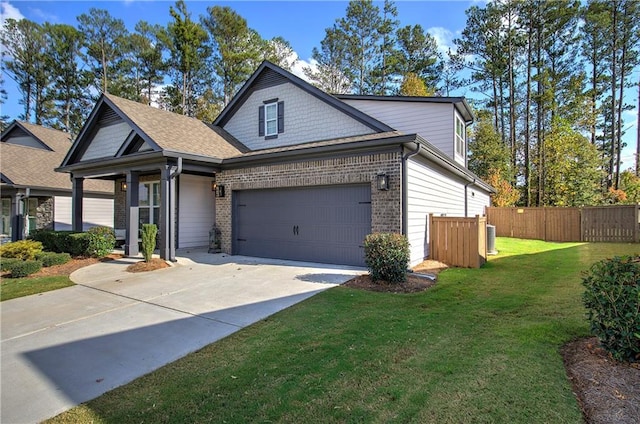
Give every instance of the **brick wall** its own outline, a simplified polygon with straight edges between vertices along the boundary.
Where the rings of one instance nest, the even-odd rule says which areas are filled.
[[[223,252],[232,253],[232,208],[233,190],[239,190],[311,186],[367,183],[371,184],[372,232],[401,232],[401,155],[398,151],[392,153],[377,153],[362,155],[327,159],[323,159],[228,170],[218,173],[216,177],[217,183],[225,186],[226,197],[216,199],[216,224],[221,231]],[[386,191],[376,190],[376,177],[377,173],[386,173],[390,178],[390,189]]]

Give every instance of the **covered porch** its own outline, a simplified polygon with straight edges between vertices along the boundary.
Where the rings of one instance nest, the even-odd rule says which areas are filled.
[[[115,181],[114,229],[124,229],[124,252],[126,256],[134,257],[140,254],[139,238],[142,224],[148,223],[158,226],[158,247],[160,258],[176,262],[176,248],[208,245],[208,234],[215,221],[215,175],[219,170],[214,159],[181,155],[173,155],[167,152],[148,152],[131,157],[105,160],[91,164],[79,164],[70,166],[66,170],[70,172],[72,181],[72,226],[74,231],[82,231],[82,210],[85,182],[91,179],[106,179]]]

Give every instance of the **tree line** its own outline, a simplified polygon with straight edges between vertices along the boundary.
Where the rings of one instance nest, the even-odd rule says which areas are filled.
[[[480,99],[473,102],[477,121],[469,139],[469,168],[498,188],[495,204],[536,206],[551,205],[568,206],[640,200],[638,165],[632,173],[622,169],[621,152],[625,146],[621,138],[629,128],[622,115],[633,106],[624,101],[636,86],[640,103],[640,82],[633,73],[640,63],[640,3],[633,0],[590,0],[583,4],[576,0],[500,0],[468,8],[466,26],[447,54],[440,54],[435,38],[419,25],[400,25],[395,2],[351,1],[312,52],[313,66],[303,68],[307,80],[329,93],[423,96],[448,95],[455,89],[471,90]],[[290,71],[297,58],[288,41],[280,37],[266,40],[230,7],[213,6],[195,20],[182,0],[169,7],[170,20],[165,27],[140,21],[131,32],[107,11],[93,8],[77,17],[78,26],[8,20],[1,32],[3,72],[17,83],[24,111],[20,118],[77,134],[95,98],[103,92],[146,103],[211,122],[265,58]]]

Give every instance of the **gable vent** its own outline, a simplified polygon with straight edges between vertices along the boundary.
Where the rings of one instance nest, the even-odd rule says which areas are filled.
[[[105,108],[105,109],[101,114],[100,118],[98,121],[98,125],[101,127],[111,125],[122,121],[122,119],[117,115],[115,111],[110,108]]]

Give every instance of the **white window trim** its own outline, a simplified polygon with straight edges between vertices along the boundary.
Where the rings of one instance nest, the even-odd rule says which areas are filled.
[[[264,133],[266,137],[273,136],[278,136],[278,106],[277,102],[273,102],[264,105],[264,123],[265,127],[264,129]],[[274,117],[270,119],[268,117],[268,110],[273,107],[274,113]],[[269,132],[269,123],[272,122],[275,124],[272,132]]]
[[[140,186],[144,185],[148,186],[149,197],[148,201],[148,205],[141,205],[139,204],[138,208],[140,209],[144,208],[149,210],[149,222],[145,222],[158,225],[160,223],[154,221],[154,209],[159,209],[161,205],[161,199],[158,195],[158,205],[154,204],[153,199],[153,186],[157,184],[159,189],[160,181],[146,181],[138,183]]]
[[[455,155],[463,159],[465,158],[466,140],[466,127],[464,121],[455,113],[454,126],[454,149]],[[459,136],[457,131],[459,122],[462,130],[462,136]]]

